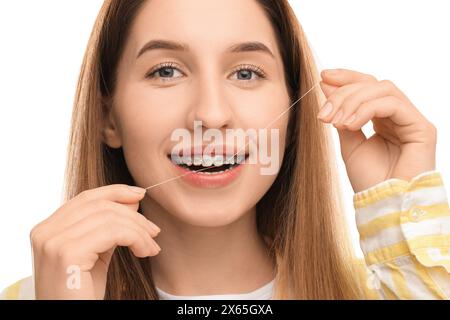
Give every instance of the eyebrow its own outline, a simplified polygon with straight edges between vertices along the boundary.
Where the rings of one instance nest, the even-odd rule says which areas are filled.
[[[156,40],[152,40],[146,43],[140,50],[136,58],[136,59],[145,53],[150,51],[159,49],[176,51],[185,52],[189,51],[189,47],[187,44],[166,40],[162,40],[158,39]],[[231,53],[254,52],[259,52],[267,54],[273,58],[275,58],[271,50],[264,44],[255,40],[250,42],[246,42],[240,43],[233,45],[226,50]]]

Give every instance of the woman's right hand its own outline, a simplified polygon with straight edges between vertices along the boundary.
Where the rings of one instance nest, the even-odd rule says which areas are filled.
[[[128,246],[134,255],[141,258],[158,255],[160,248],[153,238],[160,232],[159,228],[138,212],[139,202],[145,195],[145,189],[121,184],[115,184],[84,191],[66,203],[48,218],[34,227],[30,234],[33,256],[36,299],[103,299],[105,294],[108,267],[114,251],[117,246]]]

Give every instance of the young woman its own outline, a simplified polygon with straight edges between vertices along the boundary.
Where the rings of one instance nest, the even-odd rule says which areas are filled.
[[[4,291],[4,297],[14,299],[174,299],[180,298],[239,299],[447,299],[450,294],[449,226],[450,212],[441,176],[435,168],[436,129],[392,82],[354,71],[341,69],[322,71],[320,82],[305,35],[286,0],[185,1],[181,0],[106,0],[95,24],[82,65],[74,106],[66,176],[66,201],[55,213],[32,229],[30,234],[33,252],[33,276],[19,281]],[[262,163],[227,165],[228,172],[193,172],[194,165],[209,168],[205,157],[198,163],[175,163],[170,156],[173,146],[172,133],[179,128],[193,133],[198,120],[204,130],[263,128],[268,124],[279,132],[279,143],[272,151],[280,151],[279,171],[271,175],[260,174]],[[354,192],[354,206],[365,259],[359,262],[353,254],[343,217],[329,129],[329,123],[338,130],[342,156]],[[360,128],[370,120],[376,133],[368,139]],[[179,179],[175,179],[182,172],[189,172]]]

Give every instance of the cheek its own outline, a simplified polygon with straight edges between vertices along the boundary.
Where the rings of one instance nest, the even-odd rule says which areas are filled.
[[[230,96],[232,97],[229,105],[236,106],[234,109],[236,117],[245,122],[245,126],[249,128],[264,128],[277,118],[285,110],[289,107],[289,99],[282,86],[277,83],[268,83],[261,90],[253,91],[242,91]],[[282,117],[274,123],[275,128],[278,124],[283,126],[283,121],[287,121],[287,115]]]
[[[165,155],[167,144],[170,139],[172,132],[175,128],[183,127],[183,115],[180,109],[183,108],[181,95],[173,91],[169,94],[169,90],[152,90],[145,86],[137,84],[133,85],[131,84],[126,87],[122,87],[115,101],[120,134],[122,139],[122,145],[127,165],[129,170],[135,181],[144,184],[152,183],[165,178],[164,173],[159,171],[160,163]]]
[[[283,89],[283,87],[276,84],[268,85],[263,89],[256,93],[241,93],[239,97],[239,101],[234,101],[234,105],[239,107],[234,109],[236,117],[245,129],[256,129],[257,148],[263,148],[257,152],[272,154],[272,151],[278,155],[280,162],[283,156],[289,113],[288,109],[290,101],[288,94]],[[264,140],[260,135],[265,136]]]
[[[270,89],[263,92],[255,99],[260,101],[252,109],[253,116],[251,118],[252,123],[249,127],[258,128],[263,128],[262,132],[258,134],[258,156],[259,161],[257,166],[259,183],[265,188],[269,188],[275,179],[281,165],[284,157],[287,129],[290,111],[290,100],[288,95],[282,86],[275,84]]]
[[[170,136],[172,130],[183,125],[183,116],[181,112],[185,103],[186,99],[183,93],[176,89],[153,89],[143,84],[138,83],[134,85],[130,85],[122,90],[120,98],[118,99],[122,137],[124,146],[151,147],[161,144],[163,140]]]

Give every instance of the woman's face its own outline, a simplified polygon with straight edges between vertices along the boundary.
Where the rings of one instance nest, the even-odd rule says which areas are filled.
[[[117,81],[113,106],[106,131],[106,142],[113,147],[123,147],[128,168],[138,186],[147,187],[180,175],[184,172],[170,156],[173,149],[181,141],[172,139],[172,134],[183,129],[192,134],[191,144],[182,147],[193,147],[198,144],[194,139],[194,120],[201,121],[203,134],[212,128],[220,131],[226,139],[226,129],[258,130],[264,128],[289,106],[290,102],[284,77],[283,65],[273,29],[262,8],[253,0],[230,0],[222,1],[200,0],[152,0],[146,2],[133,23],[117,72]],[[238,219],[255,206],[276,178],[276,172],[261,175],[261,167],[268,167],[259,163],[245,163],[223,174],[218,178],[204,173],[188,174],[189,178],[176,179],[150,189],[146,201],[154,201],[171,214],[189,224],[200,226],[218,226],[228,224]],[[268,148],[279,154],[277,168],[282,163],[288,119],[287,113],[269,127],[279,129],[279,139]],[[204,141],[200,144],[228,145],[215,155],[229,157],[230,151],[236,151],[237,141]],[[258,42],[267,47],[267,51],[258,46],[238,46],[248,42]],[[165,44],[158,43],[143,49],[149,41],[164,40]],[[207,161],[200,157],[197,161]],[[176,45],[168,46],[168,42]]]

